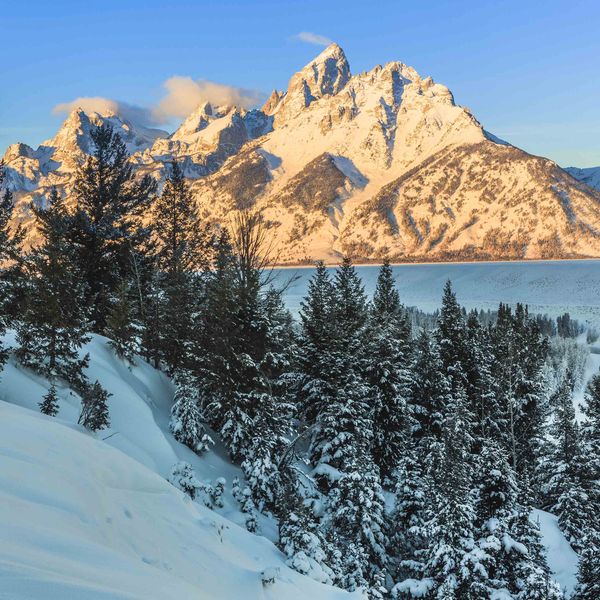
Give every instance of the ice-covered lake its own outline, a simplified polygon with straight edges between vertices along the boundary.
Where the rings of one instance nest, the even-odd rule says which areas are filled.
[[[445,281],[451,279],[460,303],[469,308],[496,308],[499,302],[513,303],[520,302],[528,304],[532,312],[546,313],[553,317],[568,312],[583,323],[587,322],[600,329],[600,260],[568,260],[562,261],[472,263],[416,264],[397,265],[392,268],[403,303],[408,306],[416,306],[429,312],[439,307]],[[275,275],[278,282],[294,279],[285,293],[285,300],[291,311],[297,312],[307,289],[307,284],[314,271],[313,267],[275,269]],[[364,283],[366,292],[371,295],[374,289],[378,271],[378,266],[361,266],[357,269]]]

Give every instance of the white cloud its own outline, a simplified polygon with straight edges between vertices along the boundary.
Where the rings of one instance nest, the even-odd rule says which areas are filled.
[[[57,104],[53,109],[53,114],[64,114],[69,113],[75,109],[80,108],[87,112],[97,112],[103,114],[116,114],[138,125],[150,126],[168,123],[173,119],[185,118],[202,103],[209,102],[214,105],[234,105],[239,107],[248,108],[257,104],[265,96],[261,92],[218,83],[206,80],[195,80],[190,77],[175,76],[166,80],[163,85],[166,90],[166,96],[152,107],[142,107],[103,97],[79,97],[69,102]]]
[[[58,104],[51,110],[55,114],[64,114],[69,113],[79,107],[87,113],[93,112],[97,112],[104,115],[111,114],[117,114],[131,121],[140,125],[157,124],[152,111],[146,108],[102,97],[79,97],[71,101]]]
[[[190,77],[174,76],[163,82],[168,93],[153,110],[154,117],[160,122],[174,117],[185,118],[203,102],[208,102],[214,105],[234,105],[239,107],[248,108],[258,103],[264,95],[256,90],[251,90],[218,83],[206,80],[195,80]]]
[[[310,32],[301,32],[294,36],[294,38],[307,43],[320,46],[327,46],[334,42],[325,36],[318,34]]]

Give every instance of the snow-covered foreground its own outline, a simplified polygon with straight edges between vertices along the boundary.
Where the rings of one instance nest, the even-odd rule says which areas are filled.
[[[402,300],[407,306],[416,306],[428,312],[440,307],[443,287],[446,281],[450,279],[461,303],[468,308],[496,309],[500,302],[511,303],[521,302],[528,304],[532,312],[546,313],[554,317],[566,312],[584,323],[588,322],[600,328],[600,260],[568,260],[564,261],[469,263],[410,264],[393,266],[395,277]],[[295,277],[285,295],[290,310],[297,311],[306,292],[308,282],[313,272],[313,268],[288,268],[275,270],[278,280],[283,282]],[[378,270],[377,266],[360,266],[357,270],[369,295],[374,291]]]
[[[47,388],[44,381],[10,363],[0,375],[0,599],[88,600],[121,598],[134,599],[291,599],[336,599],[353,595],[318,583],[285,567],[283,555],[266,538],[253,535],[235,523],[243,520],[229,494],[220,515],[190,500],[163,479],[174,463],[183,458],[194,465],[199,479],[227,478],[228,489],[237,469],[225,460],[219,449],[200,459],[172,438],[167,427],[172,388],[164,376],[141,361],[131,370],[113,355],[104,338],[95,336],[86,349],[92,357],[88,376],[99,379],[113,395],[110,399],[111,429],[92,436],[76,424],[80,399],[66,389],[60,390],[60,412],[57,420],[37,413],[37,404]],[[275,584],[263,585],[262,572],[277,573]],[[272,536],[265,521],[262,533]]]
[[[283,556],[267,538],[274,539],[275,525],[264,518],[259,521],[263,537],[251,535],[243,527],[244,518],[230,494],[232,477],[240,474],[219,446],[201,458],[174,440],[167,428],[172,391],[168,378],[141,360],[132,368],[114,356],[105,338],[95,335],[83,351],[90,353],[89,379],[98,379],[112,395],[109,401],[112,427],[93,436],[76,424],[80,399],[68,389],[60,389],[60,413],[56,420],[39,414],[37,405],[47,389],[47,382],[9,361],[0,378],[0,599],[23,600],[138,598],[146,600],[171,598],[218,599],[327,599],[360,597],[317,583],[285,567]],[[217,513],[194,503],[164,480],[173,465],[180,460],[191,462],[199,479],[210,480],[226,477],[225,507]],[[540,521],[550,565],[562,587],[570,591],[576,582],[577,558],[558,528],[555,517],[537,510],[532,518]],[[278,571],[275,584],[263,586],[262,571]]]

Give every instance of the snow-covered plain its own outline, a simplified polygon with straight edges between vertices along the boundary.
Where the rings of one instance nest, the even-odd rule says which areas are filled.
[[[426,311],[432,311],[440,307],[444,284],[450,278],[461,304],[468,308],[496,309],[499,303],[527,303],[532,313],[545,313],[554,317],[567,312],[584,324],[588,323],[600,328],[600,260],[566,260],[560,261],[491,262],[463,263],[407,264],[393,266],[395,278],[403,303],[408,306],[415,306]],[[285,294],[286,303],[292,312],[297,312],[307,289],[307,284],[313,272],[313,268],[284,268],[275,270],[277,281],[282,283],[294,278]],[[369,296],[374,291],[378,270],[378,266],[361,266],[357,268]]]
[[[167,427],[172,391],[169,380],[141,360],[131,369],[112,354],[106,339],[95,335],[85,349],[92,357],[88,377],[99,380],[114,395],[109,399],[112,429],[92,435],[76,424],[80,398],[67,389],[60,389],[60,412],[56,420],[40,414],[36,406],[47,389],[47,382],[10,362],[0,374],[0,599],[13,600],[202,599],[305,599],[324,600],[354,596],[335,588],[322,585],[285,567],[284,557],[267,538],[251,534],[236,524],[244,520],[230,494],[232,479],[239,471],[226,460],[219,446],[201,459],[173,439]],[[201,481],[225,477],[228,482],[224,508],[217,513],[195,503],[164,480],[170,469],[179,459],[192,463]],[[273,537],[272,525],[265,519],[260,522],[262,535]],[[262,572],[277,573],[275,583],[263,585]]]

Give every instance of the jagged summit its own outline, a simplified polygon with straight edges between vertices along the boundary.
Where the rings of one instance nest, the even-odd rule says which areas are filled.
[[[172,135],[139,127],[117,114],[87,113],[79,109],[70,114],[57,134],[35,151],[23,144],[12,144],[5,156],[8,185],[14,190],[26,223],[29,202],[55,185],[70,191],[74,169],[90,150],[90,127],[109,121],[126,141],[137,170],[162,178],[166,161],[180,160],[202,213],[215,221],[224,221],[239,207],[251,207],[265,214],[281,261],[292,262],[316,259],[335,261],[344,253],[360,259],[379,259],[386,254],[395,259],[540,258],[600,256],[600,193],[574,177],[594,186],[596,172],[571,170],[572,177],[551,161],[530,155],[488,133],[468,109],[456,103],[450,89],[397,60],[354,75],[342,48],[333,43],[291,77],[286,91],[274,90],[260,111],[201,103]]]
[[[334,43],[329,46],[303,68],[292,76],[289,82],[288,87],[277,108],[277,114],[275,118],[276,125],[292,118],[313,102],[325,96],[331,96],[340,92],[351,78],[350,66],[341,47]]]

